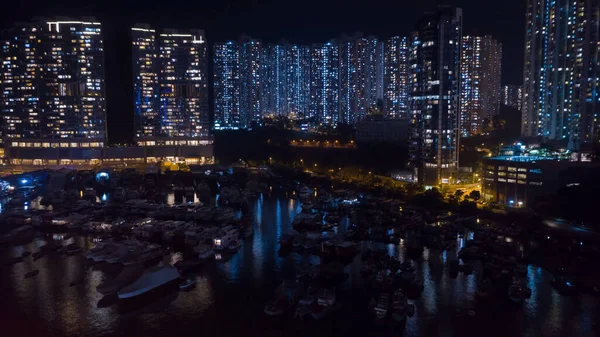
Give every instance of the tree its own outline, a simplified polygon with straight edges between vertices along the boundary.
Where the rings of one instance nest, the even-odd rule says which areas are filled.
[[[480,191],[476,190],[472,190],[474,191],[471,191],[469,195],[472,199],[476,201],[480,199],[481,198],[481,194]]]
[[[465,200],[460,203],[460,204],[458,208],[458,212],[465,215],[472,215],[476,213],[477,209],[477,207],[475,203],[470,201]]]
[[[457,190],[456,190],[454,194],[457,199],[460,200],[462,196],[463,196],[465,192],[463,190],[459,189]]]

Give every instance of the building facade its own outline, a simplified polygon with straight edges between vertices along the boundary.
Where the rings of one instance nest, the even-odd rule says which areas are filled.
[[[209,125],[207,51],[204,35],[204,31],[200,30],[179,31],[175,30],[165,30],[159,37],[161,74],[159,78],[160,92],[161,136],[172,137],[205,137],[209,135]]]
[[[310,96],[309,117],[315,118],[318,123],[328,125],[336,125],[339,120],[339,48],[337,44],[329,42],[324,44],[317,45],[313,45],[311,52],[311,75]]]
[[[384,73],[383,77],[384,93],[383,109],[385,114],[391,118],[407,118],[408,114],[408,105],[409,85],[408,80],[409,76],[408,71],[408,41],[407,37],[400,37],[396,36],[385,41],[384,48]]]
[[[252,121],[260,119],[262,107],[261,106],[261,94],[260,90],[261,76],[261,66],[262,43],[261,41],[249,38],[245,38],[240,42],[239,59],[240,91],[240,112],[242,119],[240,127],[249,128]]]
[[[577,149],[584,143],[597,143],[599,139],[597,120],[599,106],[598,85],[599,70],[598,55],[599,30],[598,9],[599,5],[597,0],[577,0],[554,1],[528,0],[526,14],[524,76],[522,116],[522,135],[527,136],[539,136],[549,139],[565,141],[571,149]]]
[[[231,129],[236,129],[246,127],[245,122],[246,118],[242,116],[240,106],[240,80],[239,57],[239,45],[235,42],[231,41],[224,43],[216,43],[213,47],[213,68],[214,126],[214,130]]]
[[[409,157],[410,165],[418,172],[419,182],[428,185],[437,185],[450,182],[458,170],[458,152],[459,132],[458,117],[460,113],[460,59],[462,43],[462,12],[461,8],[441,7],[434,13],[428,13],[420,19],[410,39],[409,61],[410,73],[410,104]]]
[[[512,85],[504,85],[502,92],[502,103],[505,105],[521,111],[522,107],[522,86]]]
[[[482,133],[483,119],[490,119],[499,113],[501,97],[501,89],[500,85],[502,48],[500,43],[489,36],[478,37],[474,36],[464,36],[462,41],[461,62],[461,72],[460,76],[461,84],[460,107],[460,131],[462,138]]]
[[[147,25],[139,24],[131,29],[134,90],[134,114],[136,139],[159,137],[205,137],[209,136],[208,73],[207,65],[208,59],[204,34],[202,30],[179,31],[167,29],[158,34]]]
[[[561,188],[568,186],[578,185],[585,182],[588,177],[597,176],[600,169],[598,163],[574,162],[567,160],[558,160],[551,157],[539,156],[509,155],[484,158],[483,167],[482,196],[485,201],[498,203],[510,207],[529,207],[534,205],[538,198],[556,195],[557,191]]]
[[[131,29],[132,45],[132,60],[134,95],[134,118],[136,137],[153,137],[159,135],[161,131],[160,124],[159,79],[158,47],[156,39],[156,32],[147,25],[140,24]]]
[[[3,32],[2,46],[0,52],[1,60],[0,95],[3,136],[9,139],[56,139],[73,138],[86,139],[87,143],[91,142],[103,144],[106,136],[105,83],[103,39],[101,24],[92,19],[82,21],[65,21],[49,20],[42,22],[23,23]]]

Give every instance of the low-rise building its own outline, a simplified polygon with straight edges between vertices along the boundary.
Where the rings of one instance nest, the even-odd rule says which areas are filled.
[[[101,142],[91,142],[85,139],[32,139],[10,140],[5,143],[4,151],[6,155],[5,161],[9,164],[16,165],[51,166],[74,165],[92,165],[124,163],[138,164],[153,163],[163,160],[189,164],[210,164],[214,162],[213,147],[213,137],[208,137],[190,139],[174,138],[139,140],[137,146],[117,147],[107,147]]]
[[[497,203],[512,207],[527,207],[541,197],[555,195],[560,188],[579,184],[584,181],[590,176],[600,174],[600,164],[587,162],[563,160],[558,160],[552,157],[540,156],[497,156],[485,158],[483,165],[483,177],[482,184],[483,200]]]

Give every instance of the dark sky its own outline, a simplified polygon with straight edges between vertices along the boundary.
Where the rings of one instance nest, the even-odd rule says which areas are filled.
[[[346,34],[361,32],[384,38],[395,35],[406,35],[411,31],[416,21],[424,12],[434,10],[438,4],[454,5],[463,8],[463,34],[491,34],[503,44],[503,84],[520,84],[522,80],[523,48],[525,7],[523,0],[490,1],[486,0],[421,0],[417,1],[395,0],[307,0],[303,1],[215,0],[210,1],[178,0],[108,0],[102,1],[68,0],[62,1],[42,0],[18,1],[5,2],[0,13],[0,25],[5,28],[15,21],[26,21],[35,16],[63,15],[68,16],[94,16],[104,24],[107,77],[107,104],[110,141],[124,140],[132,127],[131,72],[128,29],[134,22],[145,22],[157,27],[205,29],[208,43],[237,38],[242,32],[270,43],[284,38],[292,43],[305,43],[322,42]]]

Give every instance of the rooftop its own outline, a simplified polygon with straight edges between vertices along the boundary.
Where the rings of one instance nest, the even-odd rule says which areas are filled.
[[[543,161],[550,160],[557,160],[556,158],[544,156],[496,156],[494,157],[490,157],[489,159],[493,160],[506,161],[527,162]]]

